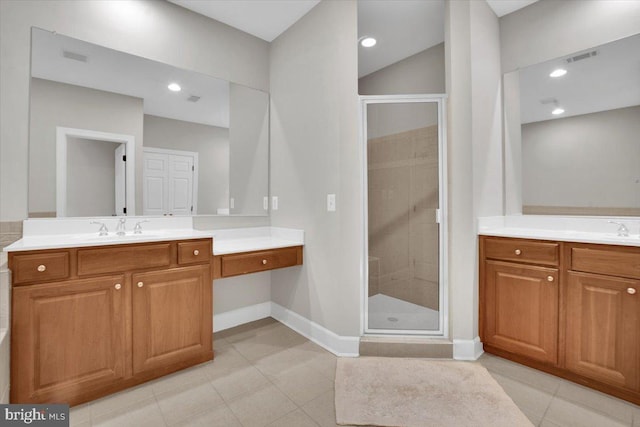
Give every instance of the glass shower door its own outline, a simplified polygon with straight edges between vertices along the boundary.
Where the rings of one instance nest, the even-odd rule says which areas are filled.
[[[442,137],[441,124],[442,98],[396,97],[363,97],[364,131],[366,142],[366,160],[368,279],[365,301],[365,332],[438,335],[443,335],[443,299],[441,259],[441,227]]]

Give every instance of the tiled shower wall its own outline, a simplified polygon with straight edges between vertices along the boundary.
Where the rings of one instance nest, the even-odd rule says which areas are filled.
[[[434,125],[368,140],[368,198],[369,242],[369,296],[380,293],[433,309],[438,310],[438,225],[436,221],[436,210],[438,206],[438,127]]]

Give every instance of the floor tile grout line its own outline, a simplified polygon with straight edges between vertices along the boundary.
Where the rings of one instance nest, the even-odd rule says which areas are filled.
[[[280,420],[297,411],[301,409],[296,404],[296,408],[286,413],[280,417],[272,421],[264,427],[268,427]],[[294,403],[295,405],[295,402]]]
[[[165,427],[166,427],[169,425],[161,408],[154,390],[153,389],[151,390],[159,412],[162,419]]]

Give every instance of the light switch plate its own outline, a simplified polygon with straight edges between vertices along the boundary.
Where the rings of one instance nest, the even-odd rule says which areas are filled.
[[[264,210],[268,210],[269,208],[269,201],[268,196],[265,196],[263,199],[263,208]]]
[[[330,212],[335,212],[336,210],[336,195],[334,194],[328,194],[327,197],[327,211]]]
[[[272,210],[278,210],[278,197],[276,196],[272,196]]]
[[[230,198],[230,209],[234,209],[234,198]]]

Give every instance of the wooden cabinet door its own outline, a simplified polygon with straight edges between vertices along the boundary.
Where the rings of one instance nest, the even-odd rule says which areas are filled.
[[[132,279],[133,339],[133,368],[134,374],[160,368],[185,361],[196,359],[212,353],[212,284],[209,265],[191,266],[162,271],[133,274]]]
[[[486,261],[484,289],[485,312],[483,341],[495,347],[540,361],[557,364],[558,313],[558,269],[492,261]]]
[[[44,402],[73,402],[82,399],[82,393],[94,388],[106,386],[123,378],[126,374],[127,346],[126,314],[128,295],[123,275],[90,279],[74,280],[65,282],[13,288],[12,346],[11,351],[12,378],[11,403]]]
[[[636,390],[640,390],[640,281],[610,277],[586,273],[568,272],[566,304],[566,367],[575,373],[613,385]]]

